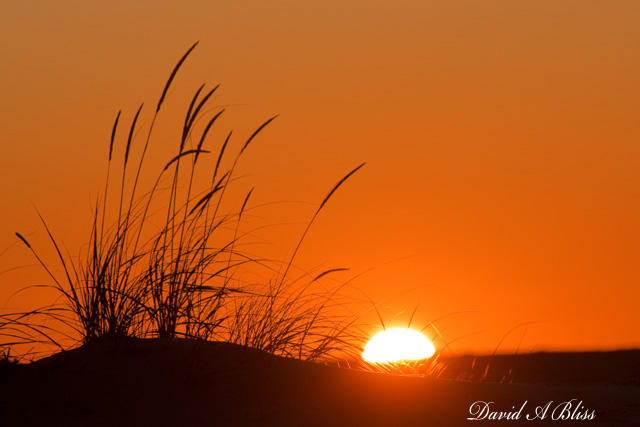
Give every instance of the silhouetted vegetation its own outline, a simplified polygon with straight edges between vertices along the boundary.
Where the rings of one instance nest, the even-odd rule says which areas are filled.
[[[103,337],[176,338],[228,341],[283,355],[305,359],[318,359],[338,351],[355,352],[364,338],[356,327],[354,318],[335,315],[340,287],[318,292],[313,284],[338,269],[328,270],[313,278],[289,279],[288,273],[308,231],[335,191],[363,165],[359,165],[343,177],[324,198],[308,223],[290,258],[280,270],[270,267],[268,262],[239,250],[239,244],[247,234],[241,231],[241,223],[253,190],[248,191],[239,207],[230,212],[225,210],[223,201],[232,188],[234,173],[243,155],[275,117],[268,118],[242,143],[236,153],[230,153],[231,131],[217,148],[209,148],[211,130],[225,110],[211,107],[210,102],[218,87],[199,86],[189,103],[174,154],[159,170],[150,188],[141,188],[147,154],[153,139],[153,131],[172,84],[197,42],[188,49],[173,69],[152,112],[149,127],[142,133],[144,105],[139,106],[122,138],[122,112],[117,112],[108,146],[105,185],[94,209],[87,246],[78,258],[66,255],[48,223],[39,216],[57,258],[53,261],[44,259],[22,234],[15,233],[50,277],[51,283],[43,287],[55,290],[61,303],[29,312],[3,316],[0,328],[3,337],[17,337],[3,345],[48,343],[63,348],[55,338],[64,331],[73,330],[69,335],[79,343],[87,343]],[[260,285],[249,285],[235,278],[248,266],[266,266],[273,276]],[[215,155],[215,168],[202,167],[202,158]],[[139,141],[141,149],[136,162],[133,155]],[[121,159],[116,154],[121,138],[123,149]]]

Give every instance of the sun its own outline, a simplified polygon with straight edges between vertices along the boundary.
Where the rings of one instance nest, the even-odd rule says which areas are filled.
[[[390,328],[382,331],[371,338],[365,347],[362,356],[364,360],[374,363],[385,363],[406,360],[417,360],[429,358],[435,353],[435,347],[428,338],[418,331],[406,328]]]

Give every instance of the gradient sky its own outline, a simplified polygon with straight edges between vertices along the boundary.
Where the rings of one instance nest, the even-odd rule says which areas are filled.
[[[418,303],[417,324],[449,314],[439,325],[460,351],[491,351],[507,333],[502,349],[600,349],[639,346],[640,178],[640,3],[632,1],[357,1],[111,2],[12,2],[4,5],[0,28],[0,183],[0,271],[26,266],[0,274],[0,308],[14,291],[43,277],[26,251],[14,242],[17,230],[42,245],[46,243],[33,205],[41,211],[73,254],[86,239],[92,203],[102,182],[108,136],[116,110],[123,108],[127,124],[141,100],[153,105],[175,61],[195,39],[201,42],[174,85],[158,136],[159,146],[175,144],[170,125],[183,116],[189,97],[201,82],[223,85],[214,102],[228,107],[223,129],[232,128],[244,136],[273,113],[281,114],[243,159],[241,185],[256,185],[254,204],[271,201],[284,202],[259,211],[262,222],[280,224],[261,236],[267,243],[261,249],[276,257],[286,257],[315,205],[344,173],[364,160],[368,165],[339,191],[313,229],[296,264],[308,270],[350,266],[354,273],[370,270],[354,283],[378,303],[388,324],[403,324]],[[26,303],[12,297],[7,307]]]

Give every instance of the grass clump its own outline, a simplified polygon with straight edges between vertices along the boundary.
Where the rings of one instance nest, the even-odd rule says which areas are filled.
[[[144,133],[140,153],[135,162],[136,135],[141,131],[144,105],[140,105],[125,132],[122,157],[118,160],[116,155],[122,118],[121,111],[116,114],[109,141],[104,189],[94,207],[87,247],[76,259],[64,254],[58,241],[41,214],[40,219],[56,255],[56,268],[46,261],[23,235],[16,233],[51,279],[50,288],[56,291],[62,303],[32,312],[25,317],[5,315],[9,331],[17,328],[33,338],[60,346],[49,334],[49,328],[31,320],[49,318],[72,330],[81,344],[103,337],[122,336],[223,340],[261,349],[276,354],[313,360],[352,346],[357,335],[354,320],[335,313],[337,289],[320,292],[311,288],[321,277],[336,270],[326,271],[302,287],[298,280],[289,280],[288,273],[312,224],[337,189],[364,165],[358,166],[343,177],[324,198],[308,223],[282,272],[257,285],[247,285],[235,278],[247,265],[264,265],[264,261],[239,251],[239,243],[246,234],[240,232],[240,224],[254,190],[248,191],[238,209],[225,212],[223,201],[232,186],[235,171],[242,156],[259,135],[276,117],[267,118],[242,144],[234,155],[228,154],[232,133],[228,133],[216,150],[208,148],[211,131],[225,110],[211,108],[210,102],[218,86],[208,89],[202,84],[190,100],[173,154],[158,171],[151,187],[143,191],[141,180],[156,121],[179,71],[198,43],[187,50],[173,69],[152,112],[149,126]],[[215,168],[203,167],[203,157],[214,154]],[[112,176],[119,163],[119,176]]]

